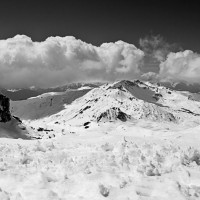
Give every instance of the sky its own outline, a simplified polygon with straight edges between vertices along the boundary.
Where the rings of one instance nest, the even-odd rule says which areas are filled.
[[[181,1],[177,0],[171,1],[150,0],[128,1],[119,2],[110,0],[111,1],[80,1],[76,0],[70,1],[29,1],[31,0],[19,1],[8,1],[1,2],[0,23],[0,85],[4,87],[24,87],[34,85],[44,87],[48,87],[75,81],[96,80],[105,80],[111,81],[122,78],[140,78],[179,81],[185,81],[191,83],[196,83],[200,82],[200,37],[200,15],[199,8],[196,1]]]

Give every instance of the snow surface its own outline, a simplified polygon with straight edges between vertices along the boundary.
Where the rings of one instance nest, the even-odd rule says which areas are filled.
[[[76,99],[86,94],[89,90],[83,90],[79,91],[69,91],[62,93],[57,93],[53,95],[45,94],[41,95],[43,96],[35,97],[30,99],[19,101],[11,101],[11,110],[12,114],[19,117],[20,119],[33,120],[52,115],[59,112],[59,111],[63,110],[65,104],[70,104]]]
[[[63,92],[50,92],[46,93],[39,95],[35,97],[31,97],[27,99],[41,98],[50,96],[61,95],[65,93]]]
[[[144,83],[137,83],[137,98],[133,97],[134,91],[132,87],[126,82],[118,83],[108,84],[92,90],[83,96],[70,103],[62,104],[64,108],[49,116],[31,119],[26,116],[22,119],[30,135],[41,140],[29,140],[0,138],[0,200],[101,200],[105,199],[113,200],[200,200],[200,116],[200,102],[189,99],[187,95],[162,87]],[[39,99],[27,99],[25,111],[36,112],[42,109],[44,113],[46,108],[35,104],[43,105]],[[128,116],[126,121],[120,120],[118,111],[112,108],[119,109]],[[148,95],[142,95],[143,99],[139,99],[141,87],[142,92],[149,90]],[[98,122],[98,117],[104,112],[108,113]],[[151,101],[152,95],[159,94],[155,100]],[[50,114],[53,107],[48,107]],[[17,109],[18,104],[12,109]],[[46,101],[50,99],[44,96]],[[33,117],[36,114],[28,114]]]
[[[159,124],[148,124],[156,127],[141,127],[146,125],[145,120],[134,126],[117,123],[112,125],[109,123],[104,123],[99,127],[95,127],[91,130],[78,130],[75,134],[63,133],[63,135],[50,140],[32,140],[26,141],[22,140],[0,139],[1,156],[0,163],[0,200],[9,200],[36,200],[40,199],[45,200],[57,199],[62,200],[77,200],[82,199],[86,200],[117,199],[121,200],[136,199],[160,199],[164,200],[172,199],[177,200],[196,199],[200,199],[200,170],[199,135],[200,127],[197,127],[192,130],[172,132],[161,128]]]
[[[25,126],[20,122],[16,119],[12,117],[11,120],[5,123],[0,123],[0,138],[13,138],[17,139],[19,138],[26,139],[30,139],[29,134],[27,131]]]
[[[88,86],[84,86],[77,89],[78,90],[83,90],[88,89],[92,89],[92,87]]]

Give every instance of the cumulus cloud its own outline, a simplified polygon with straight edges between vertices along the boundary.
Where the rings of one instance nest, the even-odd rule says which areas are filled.
[[[168,55],[166,60],[160,64],[160,70],[159,75],[160,79],[165,80],[176,81],[192,83],[200,83],[200,55],[189,50],[186,50],[182,52],[172,53],[172,52]]]
[[[140,76],[140,65],[144,55],[144,52],[132,45],[122,41],[120,41],[113,43],[105,43],[98,47],[86,43],[71,36],[63,37],[50,37],[42,42],[34,42],[28,37],[24,35],[19,35],[5,40],[0,40],[0,86],[8,88],[17,88],[34,86],[39,87],[50,87],[67,83],[68,82],[84,81],[103,80],[109,81],[124,78],[136,78]]]
[[[145,53],[145,55],[151,57],[155,59],[159,62],[164,61],[169,53],[172,52],[182,49],[176,44],[171,44],[165,41],[163,37],[159,35],[151,35],[143,38],[140,38],[139,43],[141,48]]]
[[[146,59],[148,63],[145,63],[143,67],[148,66],[149,63],[153,63],[155,69],[158,69],[158,71],[144,73],[141,77],[141,79],[151,81],[157,81],[155,82],[164,81],[175,82],[196,83],[200,83],[200,55],[189,50],[182,51],[182,49],[176,44],[170,44],[163,39],[164,38],[159,35],[155,36],[148,36],[144,38],[139,41],[141,49],[145,52],[144,62]]]

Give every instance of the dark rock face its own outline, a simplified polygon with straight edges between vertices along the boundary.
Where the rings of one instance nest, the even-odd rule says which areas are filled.
[[[117,117],[118,119],[124,122],[128,120],[126,119],[129,118],[128,115],[120,110],[119,111]]]
[[[101,121],[102,119],[106,119],[110,121],[118,119],[124,122],[131,118],[132,117],[123,112],[118,108],[114,107],[110,108],[112,109],[107,110],[104,112],[100,114],[101,115],[97,117],[97,122]]]
[[[7,97],[1,94],[0,95],[0,138],[10,138],[19,139],[17,138],[26,139],[31,139],[27,130],[20,119],[20,118],[11,115],[10,110],[10,99]]]
[[[8,98],[5,96],[1,94],[0,95],[0,122],[7,122],[11,120],[10,107],[10,102],[9,98]]]

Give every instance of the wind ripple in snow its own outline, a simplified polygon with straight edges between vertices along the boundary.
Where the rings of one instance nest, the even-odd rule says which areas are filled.
[[[185,149],[167,144],[162,146],[155,144],[145,143],[140,145],[130,141],[122,140],[117,143],[89,144],[82,144],[78,143],[74,145],[63,146],[57,143],[51,141],[47,142],[38,142],[33,145],[13,144],[0,144],[0,199],[3,200],[34,200],[38,199],[47,200],[75,200],[81,199],[102,200],[106,198],[112,200],[145,199],[177,199],[190,199],[192,200],[200,198],[200,155],[198,150],[193,148]]]

